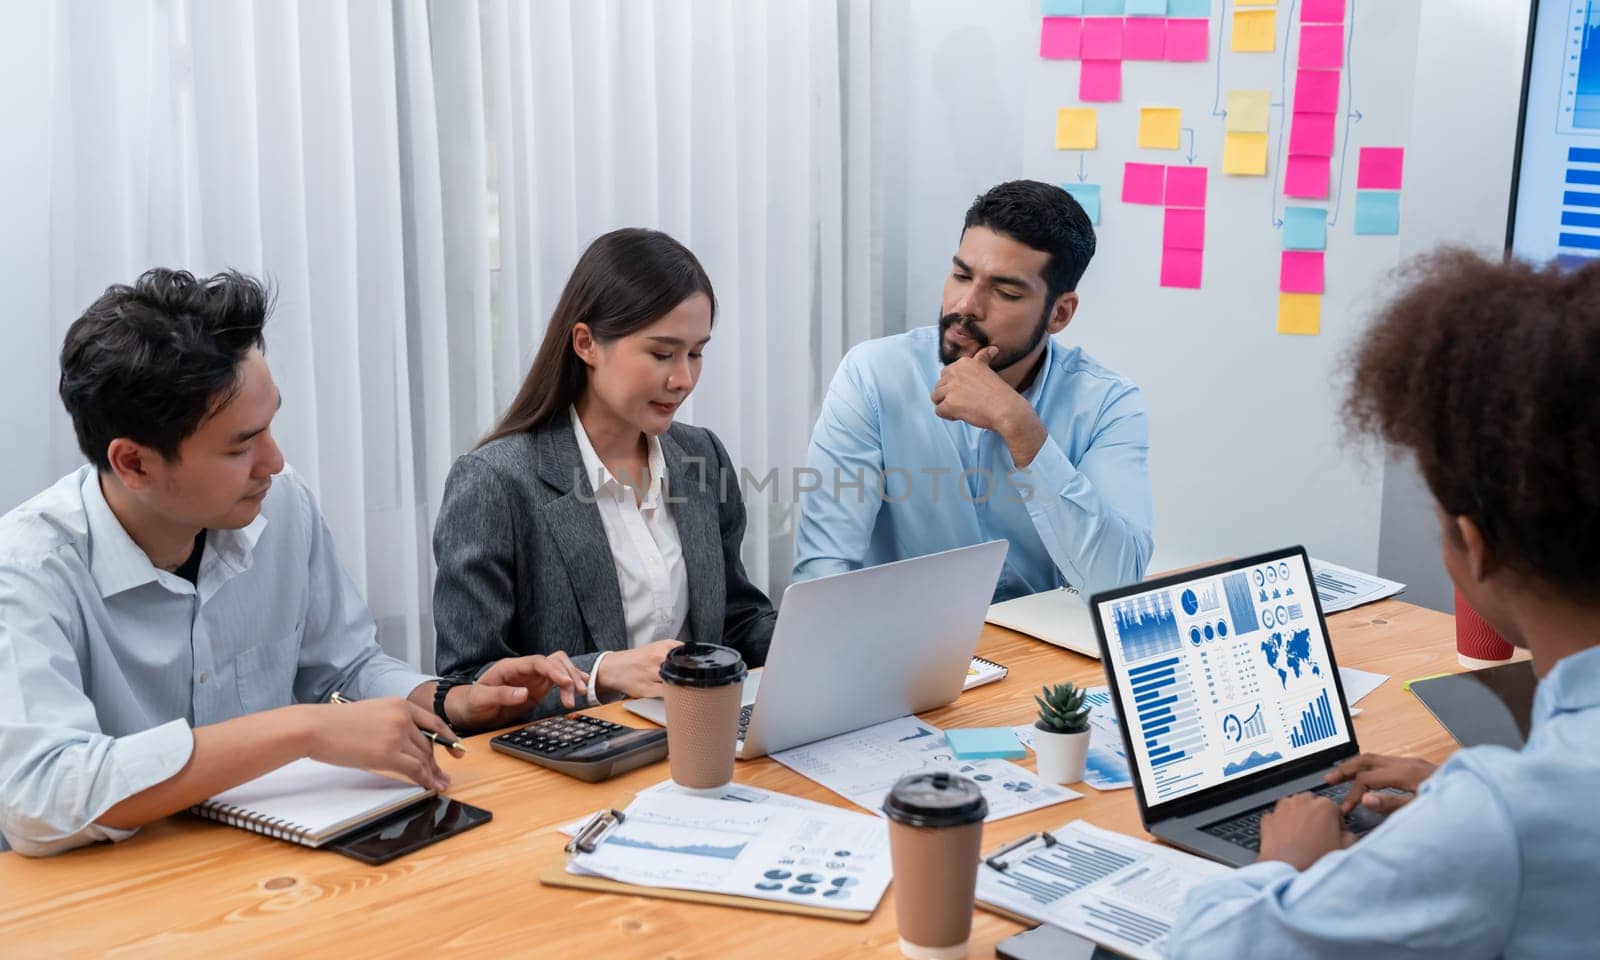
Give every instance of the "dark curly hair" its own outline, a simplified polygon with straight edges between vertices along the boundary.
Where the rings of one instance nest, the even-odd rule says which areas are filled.
[[[1346,411],[1353,427],[1411,451],[1435,498],[1449,515],[1470,517],[1505,561],[1565,591],[1590,597],[1600,588],[1600,261],[1573,271],[1515,261],[1492,261],[1465,250],[1449,249],[1418,259],[1405,272],[1406,286],[1356,346]]]
[[[107,449],[111,441],[121,436],[151,448],[169,461],[176,459],[183,440],[195,432],[208,414],[232,398],[239,385],[238,365],[252,348],[264,348],[263,327],[274,300],[269,286],[233,270],[199,280],[189,272],[158,268],[143,273],[132,285],[112,285],[68,329],[60,356],[59,395],[73,423],[81,451],[100,471],[110,471]]]
[[[1056,185],[1030,180],[1016,180],[997,185],[975,199],[966,212],[963,229],[982,226],[1050,255],[1042,274],[1047,287],[1046,303],[1051,305],[1061,293],[1075,290],[1095,251],[1096,241],[1093,227],[1085,211],[1070,193]]]

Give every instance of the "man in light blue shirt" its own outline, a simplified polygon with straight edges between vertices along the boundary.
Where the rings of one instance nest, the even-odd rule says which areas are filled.
[[[797,581],[1001,538],[1011,545],[994,597],[997,601],[1069,584],[1086,593],[1141,579],[1153,549],[1147,415],[1139,389],[1077,348],[1062,346],[1051,336],[1067,328],[1079,304],[1075,288],[1095,250],[1094,229],[1079,204],[1061,188],[1031,180],[998,184],[971,205],[945,287],[939,324],[860,344],[846,355],[830,386],[812,437],[802,492],[794,574]]]
[[[0,519],[0,848],[42,856],[98,840],[124,840],[142,823],[176,812],[299,757],[393,771],[433,789],[449,786],[423,730],[454,739],[449,723],[476,727],[511,721],[556,685],[570,707],[586,678],[561,656],[503,659],[473,684],[437,681],[380,652],[372,619],[337,557],[311,493],[283,460],[269,428],[281,400],[260,351],[270,295],[255,281],[233,273],[200,280],[185,273],[153,269],[131,286],[113,286],[69,330],[62,353],[61,394],[89,463]],[[335,690],[359,701],[352,705],[328,705]]]
[[[1508,640],[1530,651],[1538,683],[1528,743],[1519,751],[1493,746],[1461,750],[1435,771],[1422,761],[1362,755],[1329,774],[1329,782],[1355,781],[1344,804],[1399,810],[1358,843],[1342,832],[1338,807],[1308,793],[1284,799],[1262,822],[1259,861],[1191,891],[1169,936],[1169,955],[1182,958],[1286,957],[1535,958],[1594,957],[1600,942],[1600,757],[1600,397],[1600,262],[1567,275],[1454,251],[1421,262],[1413,285],[1386,310],[1357,352],[1350,407],[1358,424],[1414,454],[1437,502],[1444,564],[1464,599]],[[1373,791],[1384,786],[1417,792],[1410,802]]]

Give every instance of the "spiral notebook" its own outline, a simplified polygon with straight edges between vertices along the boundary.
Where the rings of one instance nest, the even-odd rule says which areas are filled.
[[[315,848],[351,830],[435,794],[432,790],[367,771],[334,766],[304,757],[190,808],[191,813],[243,829]]]

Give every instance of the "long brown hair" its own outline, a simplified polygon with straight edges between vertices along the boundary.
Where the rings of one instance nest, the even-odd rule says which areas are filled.
[[[607,344],[650,325],[697,293],[708,297],[715,318],[716,300],[709,278],[693,253],[667,234],[650,229],[624,228],[600,236],[583,252],[566,285],[546,329],[545,336],[519,392],[498,423],[479,445],[539,427],[577,402],[586,387],[588,369],[572,348],[572,333],[577,322],[587,324],[595,341]]]

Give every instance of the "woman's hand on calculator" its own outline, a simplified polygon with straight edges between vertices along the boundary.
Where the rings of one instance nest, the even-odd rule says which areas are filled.
[[[559,689],[561,702],[568,708],[575,707],[578,698],[586,695],[590,677],[574,665],[566,654],[558,651],[549,655],[534,655],[498,660],[475,683],[450,689],[444,706],[454,725],[469,729],[479,729],[503,725],[520,719],[553,688]]]

